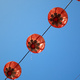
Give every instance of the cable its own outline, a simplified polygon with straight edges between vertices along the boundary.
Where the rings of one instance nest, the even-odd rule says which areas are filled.
[[[22,61],[30,51],[28,51],[25,55],[19,62],[18,64],[20,64]]]
[[[75,80],[80,76],[80,74],[74,79]]]
[[[48,31],[51,26],[51,24],[46,30],[41,36],[42,36]],[[35,39],[37,40],[40,36],[40,35]]]
[[[42,35],[42,36],[48,31],[51,26],[51,24],[47,29]]]
[[[30,51],[28,51],[24,56],[14,68],[18,66],[20,64]]]
[[[64,9],[61,13],[68,7],[73,0],[71,0]]]
[[[64,9],[65,10],[70,4],[73,0],[71,0],[68,4]]]

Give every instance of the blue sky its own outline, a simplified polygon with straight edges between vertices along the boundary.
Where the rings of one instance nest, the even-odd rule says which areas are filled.
[[[44,37],[46,43],[45,48],[41,53],[37,54],[35,54],[30,52],[26,57],[20,64],[20,65],[22,69],[22,73],[20,77],[16,80],[74,80],[80,73],[80,32],[80,2],[73,0],[73,1],[68,7],[66,10],[66,11],[68,15],[68,21],[66,25],[62,28],[56,29],[58,28],[51,27],[48,31],[43,37]],[[19,62],[24,55],[25,55],[28,50],[26,46],[26,41],[29,35],[34,34],[34,33],[39,34],[41,35],[48,27],[50,25],[47,18],[48,14],[48,13],[52,8],[57,7],[65,8],[65,7],[68,3],[71,0],[0,0],[0,80],[4,80],[6,76],[4,74],[3,69],[6,63],[10,61],[12,61]],[[80,77],[78,77],[77,80],[80,80]],[[32,61],[31,58],[31,54],[32,56]],[[7,80],[9,80],[8,78]]]

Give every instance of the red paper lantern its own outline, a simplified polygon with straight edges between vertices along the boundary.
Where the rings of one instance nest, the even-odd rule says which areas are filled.
[[[66,24],[68,20],[68,16],[65,10],[59,7],[54,7],[56,8],[51,9],[49,13],[48,14],[48,20],[51,26],[52,26],[56,28],[61,28],[66,25]]]
[[[76,0],[79,1],[80,1],[80,0]]]
[[[7,63],[4,67],[4,74],[5,74],[7,78],[12,79],[13,79],[13,80],[18,78],[21,74],[21,68],[19,64],[13,61],[11,61]]]
[[[29,36],[26,42],[27,47],[30,51],[34,53],[38,53],[42,52],[45,47],[45,42],[44,38],[40,35],[36,34],[33,34]]]

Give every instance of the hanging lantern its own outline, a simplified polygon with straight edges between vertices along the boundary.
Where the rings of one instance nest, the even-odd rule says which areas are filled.
[[[34,53],[38,53],[42,52],[45,46],[45,42],[44,38],[40,35],[36,34],[33,34],[29,36],[26,42],[27,47],[30,51]]]
[[[79,1],[80,1],[80,0],[76,0]]]
[[[13,61],[11,61],[7,63],[4,67],[4,74],[5,74],[7,78],[12,79],[13,79],[13,80],[18,78],[21,74],[21,68],[19,64]]]
[[[68,16],[65,10],[59,7],[57,7],[52,9],[51,9],[49,13],[48,14],[48,20],[51,26],[55,27],[56,28],[61,28],[66,25],[66,24],[68,20]]]

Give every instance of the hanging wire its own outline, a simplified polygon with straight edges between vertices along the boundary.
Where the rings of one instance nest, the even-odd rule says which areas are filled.
[[[41,35],[42,36],[50,29],[51,25],[50,25],[42,35]],[[40,34],[36,39],[36,40],[40,37]]]
[[[19,62],[18,64],[20,64],[22,61],[30,51],[28,51],[25,55]]]
[[[75,80],[80,76],[80,74],[74,79]]]
[[[14,68],[18,66],[20,64],[30,51],[28,51],[24,56]]]
[[[48,31],[51,26],[51,24],[47,29],[42,35],[42,36]]]
[[[61,13],[68,7],[73,0],[71,0],[64,9]]]
[[[65,10],[70,4],[73,0],[71,0],[64,9]]]

